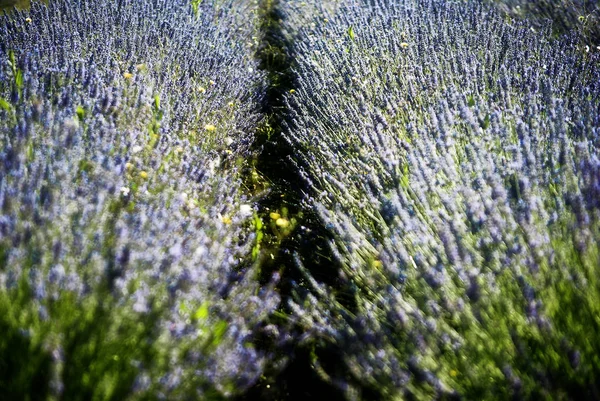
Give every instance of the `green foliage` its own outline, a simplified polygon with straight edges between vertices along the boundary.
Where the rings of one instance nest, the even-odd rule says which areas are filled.
[[[253,220],[254,231],[256,236],[254,245],[252,249],[252,259],[256,261],[260,253],[261,248],[261,244],[263,240],[264,236],[263,225],[262,219],[255,213]]]
[[[199,9],[199,7],[203,0],[191,0],[191,3],[193,11],[196,17],[198,17]]]
[[[10,103],[4,99],[2,98],[0,98],[0,108],[8,112],[12,110],[12,107]]]
[[[25,9],[29,7],[30,5],[30,0],[0,0],[0,10],[3,9],[10,9],[14,7],[18,9]]]
[[[132,363],[151,364],[154,353],[151,342],[146,341],[154,330],[152,315],[142,316],[131,313],[116,304],[110,294],[102,291],[82,301],[74,294],[66,291],[46,306],[32,299],[32,290],[24,278],[17,287],[9,291],[0,293],[0,325],[3,334],[0,340],[0,391],[11,400],[48,399],[53,383],[65,383],[60,391],[62,399],[97,400],[124,400],[130,392],[138,370]]]
[[[347,30],[348,37],[353,41],[355,39],[355,35],[354,30],[352,26],[350,26]]]

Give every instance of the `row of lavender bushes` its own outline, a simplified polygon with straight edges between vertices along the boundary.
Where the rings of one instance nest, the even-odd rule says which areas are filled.
[[[265,319],[280,303],[272,285],[259,286],[251,254],[254,238],[252,198],[241,181],[245,160],[251,159],[253,136],[260,119],[258,110],[264,91],[264,77],[254,57],[259,36],[258,2],[241,0],[190,1],[184,0],[55,0],[48,3],[33,2],[30,9],[0,16],[0,333],[0,399],[71,399],[96,400],[155,399],[218,399],[238,394],[257,382],[269,357],[252,343],[255,334],[269,329]]]
[[[551,21],[555,32],[561,34],[575,29],[583,33],[582,41],[595,50],[600,46],[600,5],[597,0],[563,0],[559,1],[535,0],[485,0],[495,5],[506,15],[517,18],[526,19],[532,24],[532,28],[537,29]],[[0,7],[17,7],[24,8],[29,6],[31,0],[0,0]]]
[[[338,350],[341,362],[333,365],[313,354],[313,364],[325,379],[344,390],[350,400],[376,396],[382,399],[600,399],[600,68],[598,55],[580,51],[578,36],[554,39],[548,27],[534,33],[529,22],[511,21],[477,1],[290,1],[282,3],[285,31],[295,61],[293,90],[286,96],[290,112],[284,136],[297,151],[295,160],[310,189],[305,197],[306,207],[314,207],[333,236],[331,250],[341,265],[342,290],[325,287],[304,270],[313,291],[296,298],[290,305],[307,331],[306,339]]]

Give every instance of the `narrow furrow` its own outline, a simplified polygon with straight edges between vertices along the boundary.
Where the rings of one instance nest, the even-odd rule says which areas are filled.
[[[264,228],[264,238],[259,245],[260,251],[259,255],[263,281],[267,282],[275,273],[280,275],[279,289],[282,301],[276,324],[280,328],[291,331],[291,339],[283,344],[265,338],[258,341],[266,349],[275,351],[274,366],[242,399],[282,400],[326,398],[333,401],[343,399],[343,394],[316,371],[314,363],[317,358],[320,364],[333,364],[337,357],[316,339],[305,340],[307,336],[294,322],[294,317],[287,301],[308,294],[303,276],[297,266],[297,259],[317,280],[335,288],[340,287],[337,277],[339,269],[328,244],[331,239],[317,216],[303,201],[303,193],[307,192],[306,184],[300,175],[299,167],[292,162],[293,148],[283,139],[282,130],[289,112],[284,102],[284,95],[292,90],[294,85],[292,73],[293,58],[291,46],[282,33],[282,27],[285,22],[279,13],[279,0],[264,0],[262,5],[263,31],[262,45],[259,50],[261,67],[268,77],[268,87],[262,110],[265,120],[258,134],[255,146],[259,155],[254,164],[252,172],[255,191],[262,188],[269,192],[260,201],[258,211]]]

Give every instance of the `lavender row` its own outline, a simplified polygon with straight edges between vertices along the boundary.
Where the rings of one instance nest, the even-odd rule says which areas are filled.
[[[355,400],[375,392],[385,399],[596,399],[600,393],[598,383],[600,271],[600,73],[598,57],[577,49],[578,37],[552,40],[549,28],[532,33],[528,22],[511,22],[478,2],[416,1],[379,1],[363,2],[285,2],[283,15],[296,61],[294,90],[287,97],[290,113],[285,137],[297,150],[296,162],[310,189],[304,201],[318,212],[324,224],[333,234],[332,251],[341,264],[340,278],[354,297],[354,304],[336,299],[335,291],[317,282],[305,271],[313,293],[290,304],[310,335],[339,349],[344,367],[328,371],[324,362],[319,372]]]
[[[32,2],[31,9],[0,17],[0,311],[0,324],[8,334],[0,346],[2,360],[30,361],[17,373],[14,366],[0,364],[3,391],[17,395],[41,376],[39,394],[46,390],[50,399],[136,399],[149,396],[160,399],[228,397],[249,388],[260,376],[269,356],[255,349],[251,342],[280,301],[272,286],[259,287],[251,258],[253,201],[242,184],[243,159],[252,157],[250,147],[259,119],[258,109],[264,90],[264,78],[253,57],[259,36],[257,2],[238,0],[192,2],[181,0],[143,0],[101,1],[55,0],[47,4]]]

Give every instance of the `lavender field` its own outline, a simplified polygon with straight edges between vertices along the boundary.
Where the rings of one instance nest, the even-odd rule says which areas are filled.
[[[60,0],[21,2],[3,0],[0,21],[0,400],[600,400],[600,4],[594,1],[456,0]]]

